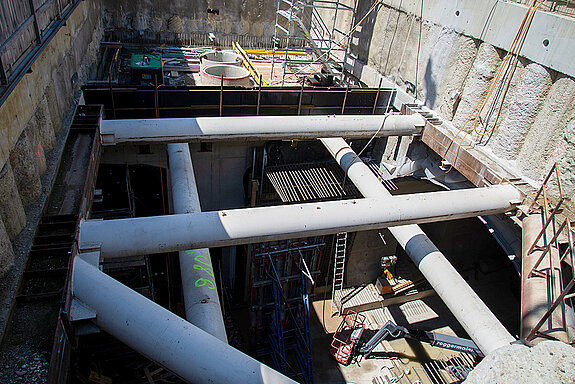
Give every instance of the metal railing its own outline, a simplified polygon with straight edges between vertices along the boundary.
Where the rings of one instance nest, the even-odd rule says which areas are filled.
[[[26,1],[14,0],[0,1],[0,105],[18,82],[29,69],[42,50],[66,21],[81,0],[30,0]]]
[[[543,227],[527,252],[527,255],[535,251],[543,251],[529,272],[528,278],[536,276],[553,280],[555,268],[561,270],[561,262],[568,262],[575,272],[575,255],[574,230],[571,225],[569,218],[565,218],[559,225],[558,215],[562,204],[565,199],[561,179],[560,170],[556,162],[542,184],[529,208],[529,212],[535,211],[538,199],[543,197],[543,204],[539,207],[542,218]],[[548,319],[558,306],[565,306],[565,300],[575,296],[570,292],[575,286],[575,273],[572,273],[570,281],[565,285],[559,273],[559,285],[560,291],[555,298],[555,289],[549,289],[549,301],[551,305],[526,338],[527,341],[533,339],[541,327]],[[548,185],[553,175],[555,176],[559,194],[559,199],[553,208],[549,198]],[[559,241],[563,235],[567,238],[567,246],[564,252],[559,255],[559,265],[554,267],[552,253],[554,249],[559,253],[560,247]],[[547,256],[549,260],[549,273],[538,268]],[[550,280],[548,286],[553,287],[557,284]],[[537,244],[543,239],[543,245]]]

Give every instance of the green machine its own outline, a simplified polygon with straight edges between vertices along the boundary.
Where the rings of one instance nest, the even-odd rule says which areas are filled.
[[[162,58],[162,54],[138,54],[134,53],[131,57],[130,69],[131,71],[131,84],[138,85],[163,84],[164,80],[163,71]]]

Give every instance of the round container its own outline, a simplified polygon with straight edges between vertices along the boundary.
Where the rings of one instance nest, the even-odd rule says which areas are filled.
[[[230,65],[214,65],[204,68],[201,72],[201,79],[202,85],[215,85],[219,86],[221,83],[221,77],[223,76],[224,85],[229,86],[235,86],[250,87],[250,74],[248,70],[242,67]]]
[[[216,65],[226,65],[241,66],[242,60],[239,55],[232,51],[210,51],[200,55],[200,72],[205,68]]]

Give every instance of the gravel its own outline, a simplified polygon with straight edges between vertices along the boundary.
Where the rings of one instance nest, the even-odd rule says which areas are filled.
[[[38,353],[33,351],[34,348],[27,345],[23,345],[11,351],[0,353],[0,358],[2,361],[2,365],[0,365],[0,383],[7,384],[16,384],[29,383],[40,384],[47,383],[48,370],[49,364],[49,355]]]

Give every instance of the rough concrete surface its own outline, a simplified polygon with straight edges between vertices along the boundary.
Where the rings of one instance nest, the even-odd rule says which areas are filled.
[[[443,60],[434,60],[435,65],[441,65],[446,67],[440,83],[438,85],[438,90],[435,102],[431,105],[426,99],[426,105],[433,109],[437,110],[444,117],[451,120],[456,112],[466,79],[472,67],[478,48],[476,42],[472,39],[466,36],[460,35],[450,31],[450,33],[455,35],[448,56],[443,58]],[[428,75],[424,72],[424,76]]]
[[[81,2],[65,24],[37,58],[30,71],[18,84],[0,108],[0,169],[5,168],[0,173],[0,218],[6,228],[0,228],[0,270],[3,259],[13,259],[14,267],[0,282],[0,340],[4,333],[18,285],[46,199],[49,194],[68,130],[60,127],[69,127],[75,106],[78,102],[80,85],[88,76],[89,70],[96,59],[103,32],[99,2]],[[47,356],[39,357],[27,350],[12,350],[8,356],[0,356],[0,383],[19,382],[41,383],[46,381]],[[11,162],[23,163],[26,172],[35,167],[40,170],[42,194],[24,210],[11,167]],[[24,153],[18,154],[19,149],[14,146],[24,130],[33,153],[33,160],[24,158],[29,156]],[[51,142],[54,149],[49,151],[44,147],[44,142]],[[10,216],[15,216],[14,220],[4,220],[5,212]],[[12,243],[4,241],[9,234]],[[58,77],[53,77],[52,73],[58,73]]]
[[[492,138],[498,135],[502,123],[508,112],[511,105],[510,101],[515,97],[519,85],[525,68],[525,64],[523,60],[518,60],[514,66],[512,60],[510,66],[504,71],[504,75],[508,71],[509,78],[502,79],[494,88],[494,90],[486,105],[478,130],[481,134],[476,136],[476,142],[483,145],[488,145]]]
[[[29,125],[32,125],[32,129],[36,130],[43,146],[45,151],[49,151],[53,148],[55,140],[55,135],[53,127],[51,118],[49,112],[47,103],[43,103],[47,99],[43,98],[39,105],[37,107],[32,118],[30,120]]]
[[[513,345],[499,349],[485,358],[469,375],[464,384],[481,384],[485,383],[500,384],[528,383],[533,384],[575,383],[575,349],[569,345],[556,341],[544,341],[531,348],[523,345]]]
[[[169,38],[182,33],[207,32],[260,36],[273,35],[277,2],[257,0],[230,1],[218,0],[207,1],[203,0],[186,1],[180,0],[171,2],[167,8],[165,2],[157,0],[149,0],[134,2],[128,0],[116,1],[107,0],[103,2],[105,9],[104,15],[106,27],[117,31],[130,31],[134,36],[147,37],[156,37],[161,36]],[[208,9],[217,11],[218,15],[213,12],[208,13]]]
[[[81,2],[65,24],[40,54],[32,66],[30,73],[23,77],[15,88],[0,107],[0,168],[7,162],[11,150],[27,125],[39,126],[45,130],[41,132],[43,146],[50,148],[53,144],[53,131],[58,131],[62,125],[62,118],[67,115],[76,92],[79,88],[80,82],[76,81],[74,86],[70,85],[73,78],[85,79],[87,69],[96,58],[96,54],[103,31],[100,9],[100,2]],[[36,145],[30,132],[28,131],[32,144]],[[58,72],[59,76],[52,75]]]
[[[0,281],[4,279],[12,269],[14,265],[14,253],[12,248],[12,244],[5,229],[4,224],[0,217]]]
[[[456,131],[461,128],[483,95],[506,53],[497,49],[492,45],[430,21],[424,11],[424,21],[420,21],[419,14],[407,13],[384,4],[368,17],[354,35],[351,46],[351,54],[395,83],[409,94],[414,95],[413,86],[417,86],[417,96],[420,101],[441,114],[443,118],[452,121]],[[573,139],[575,80],[524,58],[520,59],[499,113],[499,101],[493,103],[493,97],[483,110],[477,132],[469,136],[477,145],[486,145],[486,153],[509,169],[511,173],[523,177],[536,188],[556,160],[561,167],[564,190],[567,197],[575,195],[575,150]],[[368,1],[360,1],[358,14],[363,16],[372,3]],[[573,210],[575,206],[572,200],[566,204]],[[493,95],[501,88],[498,84]]]
[[[46,152],[42,144],[41,140],[37,131],[32,125],[28,125],[25,130],[27,136],[34,154],[34,161],[39,174],[41,175],[45,172],[46,168],[46,159],[45,161]]]
[[[394,255],[397,246],[397,242],[393,236],[386,230],[381,231],[385,237],[386,243],[384,243],[377,231],[369,231],[357,232],[353,241],[353,246],[349,248],[346,265],[345,276],[345,286],[359,286],[368,282],[374,282],[381,273],[381,269],[380,260],[382,256],[390,255]]]
[[[474,39],[457,33],[451,29],[441,27],[425,21],[421,23],[418,17],[406,14],[389,7],[382,7],[376,12],[377,17],[373,22],[369,18],[365,20],[358,40],[352,47],[354,53],[394,81],[398,85],[404,87],[407,81],[410,87],[417,85],[417,96],[428,106],[439,111],[448,119],[452,118],[463,90],[463,86],[477,54],[477,44]],[[418,62],[418,44],[421,28],[421,43]]]
[[[556,148],[552,158],[557,159],[557,161],[560,169],[564,192],[566,199],[566,205],[570,208],[572,212],[575,212],[575,119],[571,119],[564,129],[562,141]]]
[[[40,103],[45,103],[48,107],[49,114],[51,121],[52,128],[54,132],[58,132],[62,127],[60,112],[58,105],[56,93],[54,83],[49,83],[46,87],[44,91],[44,97]]]
[[[72,91],[70,85],[69,85],[71,73],[68,72],[73,68],[68,68],[67,63],[62,61],[59,65],[53,67],[50,76],[54,80],[53,84],[54,86],[55,98],[51,102],[55,101],[58,114],[58,123],[54,126],[54,130],[57,131],[62,127],[61,119],[68,109],[69,97]]]
[[[11,240],[16,237],[24,227],[26,223],[26,216],[23,205],[16,186],[16,183],[12,169],[8,161],[0,172],[0,197],[0,217],[4,223],[7,232]]]
[[[458,127],[462,127],[471,115],[476,106],[480,101],[488,88],[489,84],[494,77],[497,70],[501,62],[499,54],[494,47],[483,42],[479,47],[478,52],[466,82],[464,88],[458,108],[453,119],[453,123]],[[469,122],[467,127],[470,127]]]
[[[34,202],[40,196],[42,189],[39,173],[33,150],[25,130],[10,154],[10,160],[17,188],[24,206],[28,206]]]
[[[569,155],[561,150],[565,143],[565,131],[570,122],[575,121],[575,110],[573,106],[575,102],[575,79],[563,75],[554,82],[542,107],[528,133],[518,157],[519,167],[527,176],[539,181],[543,179],[555,161],[561,160],[557,155]]]
[[[511,98],[508,110],[495,138],[491,146],[495,154],[507,160],[513,160],[517,157],[526,138],[528,132],[542,106],[545,99],[552,84],[551,74],[549,70],[542,66],[536,63],[531,63],[526,66],[516,90]]]

